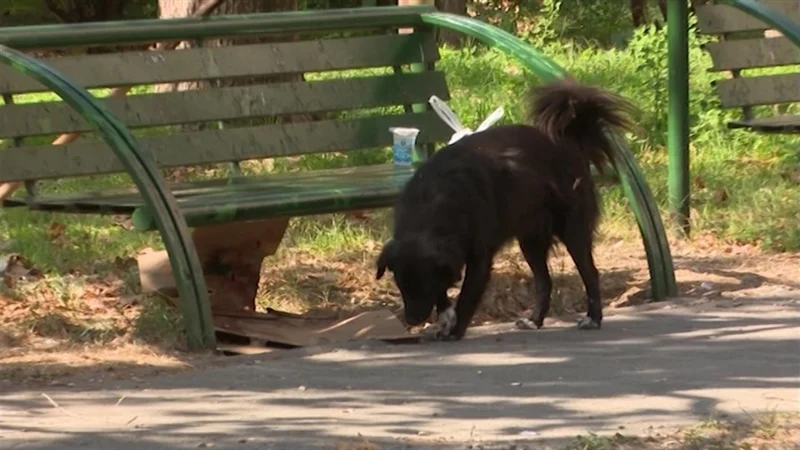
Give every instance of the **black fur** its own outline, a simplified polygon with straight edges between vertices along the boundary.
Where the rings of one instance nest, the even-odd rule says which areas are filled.
[[[602,307],[597,270],[592,257],[592,242],[599,214],[597,194],[590,173],[590,163],[602,172],[604,162],[613,163],[610,144],[603,131],[604,125],[622,129],[633,129],[627,113],[634,109],[630,103],[612,93],[566,80],[535,88],[530,99],[530,125],[498,126],[466,137],[440,150],[420,166],[395,203],[393,237],[384,247],[378,260],[376,277],[380,279],[388,268],[392,272],[404,301],[406,321],[413,326],[428,319],[435,305],[440,314],[449,304],[446,291],[460,280],[465,265],[465,278],[455,307],[457,323],[448,337],[458,339],[463,336],[480,302],[491,276],[493,257],[506,242],[515,237],[534,275],[535,305],[530,319],[537,328],[542,326],[549,309],[552,284],[547,264],[548,254],[556,238],[565,245],[581,275],[588,297],[588,315],[599,328],[602,318]]]

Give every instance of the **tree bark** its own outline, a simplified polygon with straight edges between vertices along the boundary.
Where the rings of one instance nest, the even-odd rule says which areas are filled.
[[[298,0],[223,0],[220,6],[216,8],[214,14],[220,15],[243,14],[266,12],[287,11],[298,10]],[[187,17],[194,13],[199,6],[203,4],[203,0],[158,0],[159,6],[159,17],[163,19]],[[203,46],[211,47],[264,42],[275,42],[293,40],[293,37],[257,37],[210,40],[203,42]],[[156,92],[162,92],[179,91],[200,88],[208,83],[185,82],[176,84],[168,84],[156,86]],[[196,43],[183,42],[177,49],[196,47]],[[276,81],[289,78],[297,79],[297,75],[292,77],[269,77]],[[237,85],[252,83],[257,80],[240,80]],[[220,84],[231,85],[235,83],[226,81]]]
[[[466,0],[436,0],[435,4],[439,11],[449,13],[460,15],[466,15],[467,11]],[[440,29],[437,38],[440,43],[456,48],[461,48],[464,42],[463,37],[460,33],[448,30]]]
[[[281,75],[259,76],[235,80],[227,79],[197,82],[185,82],[159,85],[155,87],[156,92],[166,92],[208,88],[212,86],[237,86],[278,82],[303,81],[303,74],[283,74]],[[222,0],[221,4],[214,10],[213,14],[220,15],[231,15],[269,12],[290,11],[298,9],[298,0]],[[295,40],[296,36],[279,35],[279,36],[263,36],[211,39],[201,42],[184,42],[178,48],[189,48],[196,47],[200,44],[204,47],[214,47],[273,42],[282,42]],[[203,4],[205,0],[159,0],[160,19],[186,17],[192,14]],[[191,172],[195,170],[205,171],[211,168],[207,166],[202,166],[196,169],[184,168],[170,170],[167,175],[169,179],[182,179]],[[245,126],[261,123],[257,119],[223,120],[225,126]],[[280,122],[293,122],[310,120],[306,115],[292,115],[294,116],[281,118]],[[207,128],[207,124],[186,124],[181,127],[185,130],[196,130]],[[263,55],[259,57],[269,57],[269,55]]]
[[[634,27],[639,27],[647,23],[646,0],[630,0],[630,9],[633,23]]]

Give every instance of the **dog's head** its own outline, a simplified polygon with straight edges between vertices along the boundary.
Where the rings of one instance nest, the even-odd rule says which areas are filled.
[[[461,269],[463,265],[457,247],[445,241],[436,241],[420,238],[407,238],[399,240],[391,240],[386,243],[377,261],[376,279],[381,279],[387,270],[393,272],[396,285],[400,291],[404,305],[406,322],[410,325],[417,325],[428,319],[438,299],[446,295],[447,290],[461,279]]]

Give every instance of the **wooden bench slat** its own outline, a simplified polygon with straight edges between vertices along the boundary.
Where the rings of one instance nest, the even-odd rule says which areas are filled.
[[[777,116],[747,120],[730,121],[727,126],[732,129],[753,129],[751,130],[767,133],[796,133],[800,134],[800,115],[783,115]]]
[[[90,55],[44,58],[44,62],[67,76],[83,87],[92,88],[157,84],[162,83],[292,73],[300,73],[388,66],[439,60],[438,50],[431,33],[414,33],[405,35],[387,35],[306,41],[189,49],[172,51],[151,51],[98,55]],[[10,67],[0,65],[0,95],[46,91],[47,89],[38,82]]]
[[[181,209],[186,214],[192,211],[196,212],[211,205],[222,205],[231,210],[245,210],[256,205],[263,211],[258,217],[265,218],[289,213],[293,215],[314,214],[390,206],[392,201],[405,183],[414,173],[413,167],[405,167],[386,164],[339,169],[317,170],[312,172],[312,176],[300,176],[296,173],[288,173],[242,178],[206,180],[194,183],[183,183],[170,186]],[[145,205],[136,191],[122,190],[111,194],[99,192],[40,197],[33,209],[63,212],[104,214],[130,214],[137,208]],[[5,202],[4,206],[24,206],[24,200],[12,199]],[[197,225],[190,221],[189,226]]]
[[[715,84],[723,107],[735,107],[789,103],[800,101],[800,73],[787,74],[718,80]]]
[[[110,111],[127,125],[134,128],[204,122],[240,118],[278,116],[299,113],[314,113],[350,110],[427,102],[432,94],[446,100],[450,97],[443,72],[429,72],[307,82],[279,83],[251,86],[195,90],[191,91],[109,98],[105,102]],[[0,107],[0,138],[22,137],[60,133],[91,131],[91,127],[78,112],[61,102],[49,102]]]
[[[726,5],[704,4],[706,5],[697,5],[696,10],[698,31],[702,34],[720,34],[744,31],[764,30],[771,28],[763,22],[733,7]],[[767,6],[781,13],[796,22],[800,22],[800,1],[794,0],[760,0]]]
[[[371,148],[390,146],[392,141],[388,127],[415,127],[421,130],[418,140],[420,144],[447,141],[453,132],[433,111],[423,113],[379,116],[347,120],[336,120],[202,131],[165,136],[138,138],[139,145],[151,154],[161,167],[171,167],[252,159]],[[0,182],[88,175],[121,172],[125,170],[104,141],[93,141],[55,146],[43,146],[12,148],[0,151]]]
[[[773,38],[733,40],[708,43],[706,47],[712,58],[714,71],[719,71],[780,66],[800,63],[800,49],[787,38],[783,37]]]
[[[331,213],[357,209],[388,207],[414,172],[414,168],[386,164],[338,169],[322,170],[196,181],[170,184],[170,188],[190,226],[206,225],[209,216],[215,216],[214,212],[223,208],[226,212],[221,221],[234,220],[261,219],[278,216]],[[136,209],[145,206],[136,189],[127,188],[113,191],[102,191],[51,195],[38,198],[32,209],[59,212],[99,214],[132,214]],[[593,171],[594,178],[599,184],[608,185],[619,181],[611,171],[602,176]],[[24,198],[6,200],[2,206],[9,207],[26,206]],[[144,229],[153,230],[155,224],[151,223]]]

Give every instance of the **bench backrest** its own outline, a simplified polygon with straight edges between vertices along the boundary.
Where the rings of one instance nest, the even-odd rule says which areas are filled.
[[[98,88],[180,82],[204,82],[205,88],[180,92],[147,93],[104,100],[109,109],[136,132],[140,145],[150,151],[162,168],[385,147],[391,145],[390,126],[413,126],[422,130],[417,141],[423,145],[447,140],[452,132],[425,104],[431,95],[450,99],[444,75],[433,67],[439,56],[433,33],[423,30],[408,34],[387,33],[347,37],[294,36],[294,41],[194,48],[168,51],[148,51],[42,58],[46,63],[86,88]],[[43,85],[10,67],[0,66],[0,91],[7,105],[0,107],[0,139],[16,145],[0,150],[0,182],[59,178],[119,172],[125,170],[104,142],[87,136],[71,144],[52,146],[47,143],[60,134],[91,131],[80,115],[59,101],[7,104],[19,95],[45,91]],[[254,85],[232,85],[227,80],[260,77]],[[292,75],[296,81],[270,82],[265,77]],[[183,126],[188,124],[204,124],[202,129]]]
[[[754,75],[742,72],[748,69],[759,69],[800,64],[800,50],[783,36],[765,37],[765,32],[771,28],[763,22],[733,7],[725,5],[706,4],[697,6],[698,31],[703,34],[720,36],[719,40],[708,44],[706,48],[712,57],[714,72],[729,71],[733,76],[729,79],[719,80],[715,84],[723,107],[730,108],[738,107],[743,108],[745,121],[752,119],[752,108],[761,105],[772,105],[792,103],[800,101],[800,74],[795,68],[791,73],[762,74]],[[763,3],[781,13],[793,21],[800,23],[800,0],[762,0]]]

